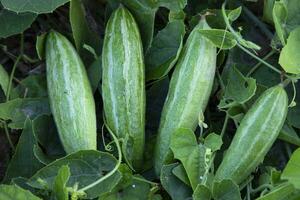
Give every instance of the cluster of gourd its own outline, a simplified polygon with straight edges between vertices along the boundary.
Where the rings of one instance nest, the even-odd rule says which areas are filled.
[[[122,142],[122,155],[127,164],[137,170],[142,167],[145,138],[145,69],[141,39],[137,25],[133,17],[125,7],[121,6],[111,14],[112,15],[107,23],[102,54],[102,94],[106,124],[109,128]],[[59,33],[53,31],[48,34],[46,48],[47,80],[50,103],[55,122],[64,148],[68,154],[79,150],[96,149],[96,123],[95,104],[93,95],[84,65],[70,42]],[[162,112],[155,150],[155,170],[158,176],[163,165],[172,162],[174,158],[169,147],[171,135],[180,127],[196,130],[199,114],[205,110],[212,88],[216,66],[216,48],[204,37],[199,33],[199,29],[211,29],[203,17],[190,34],[182,51],[171,78],[169,89]],[[280,84],[265,91],[245,115],[215,175],[215,180],[231,179],[239,184],[254,170],[263,159],[277,137],[286,117],[288,105],[287,93]]]

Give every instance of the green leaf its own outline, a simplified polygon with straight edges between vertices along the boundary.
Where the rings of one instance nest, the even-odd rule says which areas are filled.
[[[133,178],[125,185],[127,186],[120,188],[120,190],[114,192],[108,195],[104,195],[103,197],[99,197],[99,200],[105,199],[106,200],[147,200],[149,199],[148,196],[150,192],[150,188],[151,189],[149,184],[139,180]],[[144,179],[140,176],[134,176],[139,179]]]
[[[26,98],[31,97],[29,98],[48,97],[47,88],[46,76],[44,75],[29,75],[19,83],[17,87],[16,87],[12,90],[12,94],[15,94],[10,98],[15,98],[19,97],[15,95],[20,94],[18,95],[20,96],[26,96]]]
[[[21,188],[15,185],[0,185],[0,199],[3,200],[41,200],[40,198],[34,195],[28,191]]]
[[[27,1],[21,0],[1,0],[2,5],[7,9],[18,13],[29,12],[39,14],[44,13],[48,13],[53,11],[58,7],[64,4],[70,0],[25,0]]]
[[[233,66],[230,69],[228,82],[226,87],[224,96],[219,105],[219,108],[227,108],[238,105],[238,104],[242,104],[246,102],[252,97],[255,95],[256,88],[257,88],[256,84],[256,80],[252,78],[247,78],[242,75],[241,72],[239,72],[237,68]]]
[[[290,126],[287,124],[285,124],[280,132],[279,136],[277,137],[282,140],[298,146],[300,146],[300,139],[298,135],[294,129],[294,128]]]
[[[37,140],[36,140],[34,131],[32,126],[32,122],[30,119],[26,119],[24,126],[24,128],[17,145],[16,150],[8,166],[4,180],[5,182],[9,182],[12,178],[18,177],[22,177],[29,178],[39,169],[44,166],[35,158],[33,150],[33,146],[37,144]]]
[[[70,170],[68,166],[67,165],[63,165],[58,171],[58,173],[54,181],[53,192],[57,200],[68,200],[68,190],[66,186],[67,183],[70,176]]]
[[[268,193],[265,195],[256,199],[257,200],[284,200],[292,194],[295,190],[295,189],[292,184],[288,183],[283,183],[277,186]]]
[[[224,50],[233,48],[237,43],[237,42],[233,34],[225,30],[219,29],[215,29],[203,30],[204,29],[198,31],[209,40],[217,47]]]
[[[183,20],[175,20],[168,23],[165,28],[158,32],[154,38],[152,44],[150,48],[147,52],[145,57],[146,69],[146,79],[148,80],[159,79],[166,75],[172,68],[175,64],[179,56],[182,49],[183,42],[183,38],[185,33],[185,26]]]
[[[210,149],[211,149],[212,152],[214,152],[220,149],[223,143],[222,140],[221,136],[214,133],[210,133],[205,139],[204,142],[204,146]]]
[[[187,185],[190,186],[190,183],[186,172],[182,164],[179,164],[179,165],[173,168],[172,173],[179,179]]]
[[[57,172],[63,165],[68,165],[70,169],[71,174],[68,182],[66,187],[72,187],[78,182],[78,190],[96,181],[102,177],[114,168],[117,162],[117,161],[112,155],[108,153],[91,150],[85,150],[83,151],[79,151],[57,160],[48,165],[37,172],[27,183],[31,186],[40,189],[48,189],[53,190],[54,183]],[[87,190],[87,198],[95,198],[105,193],[109,192],[118,184],[121,179],[121,175],[119,171],[116,171],[113,175],[106,179],[102,182]]]
[[[179,11],[185,8],[186,4],[187,4],[187,0],[160,0],[156,1],[157,3],[156,7],[165,7],[172,11]]]
[[[96,91],[99,86],[102,76],[102,60],[100,56],[99,58],[92,63],[87,70],[88,75],[91,86],[94,93],[96,92]]]
[[[41,153],[43,154],[39,156],[43,156],[46,160],[50,161],[54,161],[54,160],[59,158],[65,156],[65,153],[61,143],[59,137],[54,121],[52,117],[48,115],[42,115],[33,120],[33,129],[39,144],[37,147],[41,146],[43,150],[42,152],[36,152],[35,150],[35,153]]]
[[[25,30],[30,27],[31,23],[32,24],[36,17],[36,15],[32,13],[20,13],[18,14],[14,12],[5,9],[1,9],[3,10],[0,10],[0,25],[1,29],[0,30],[0,38],[6,38],[13,35],[21,33]],[[6,0],[9,2],[10,2],[10,0]]]
[[[274,2],[275,4],[275,0],[264,0],[263,16],[263,20],[269,23],[273,24],[273,15],[272,17]]]
[[[279,0],[281,1],[275,1],[275,3],[273,9],[273,19],[276,31],[276,33],[280,40],[283,45],[285,45],[286,44],[285,39],[286,41],[286,36],[285,28],[284,27],[287,20],[287,12],[288,14],[287,6],[284,0]]]
[[[99,37],[97,33],[93,32],[90,28],[86,18],[87,14],[84,5],[81,0],[72,0],[70,3],[70,15],[69,17],[76,48],[80,54],[86,65],[90,65],[94,60],[94,58],[90,53],[86,51],[83,47],[85,44],[90,46],[94,49],[95,49],[97,54],[100,54],[101,46],[100,38]]]
[[[224,180],[220,182],[214,182],[212,190],[214,200],[241,200],[241,198],[239,188],[232,180]]]
[[[197,186],[202,180],[205,173],[205,159],[206,149],[202,144],[198,145],[194,132],[189,129],[184,128],[180,128],[176,131],[175,131],[171,138],[171,142],[170,147],[173,152],[175,158],[181,161],[185,169],[193,189],[196,189]]]
[[[36,51],[39,59],[42,60],[45,58],[45,43],[47,35],[47,33],[43,33],[43,34],[37,36],[36,43]]]
[[[166,165],[165,165],[162,167],[160,179],[163,187],[168,193],[171,196],[172,200],[181,200],[186,199],[192,196],[192,189],[182,182],[177,178],[173,175],[172,170],[179,164],[175,163],[172,163],[174,164]]]
[[[299,11],[300,9],[300,5],[298,0],[288,0],[287,3],[287,9],[288,13],[287,14],[286,26],[286,31],[289,33],[299,26],[300,24],[300,15]]]
[[[0,106],[0,119],[7,120],[12,120],[12,121],[9,125],[10,128],[17,129],[22,129],[24,125],[24,123],[27,117],[30,119],[34,119],[39,116],[45,114],[49,114],[51,113],[49,105],[48,100],[47,98],[35,98],[19,99],[19,98],[7,102],[5,103],[1,103]]]
[[[7,95],[7,91],[9,83],[9,76],[8,74],[2,65],[0,63],[0,85],[5,95]]]
[[[296,189],[300,189],[300,164],[299,166],[300,160],[300,148],[296,149],[298,150],[295,150],[287,164],[282,173],[281,178],[287,180],[291,183],[293,184]]]
[[[286,72],[296,74],[300,74],[300,54],[299,50],[300,42],[300,27],[291,32],[288,38],[287,43],[282,50],[280,54],[279,63],[283,68]]]
[[[242,8],[241,6],[235,9],[230,11],[228,15],[227,15],[229,20],[232,22],[238,19],[241,14]]]
[[[199,184],[199,186],[198,184],[193,194],[193,199],[206,200],[211,200],[211,194],[210,190],[207,186]]]

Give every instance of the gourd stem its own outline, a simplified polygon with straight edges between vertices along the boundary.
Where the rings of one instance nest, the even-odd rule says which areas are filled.
[[[107,174],[96,181],[86,186],[78,191],[79,192],[83,192],[91,188],[100,183],[114,174],[118,169],[120,165],[122,160],[122,156],[121,149],[118,139],[114,134],[105,121],[104,123],[107,129],[111,135],[113,139],[115,142],[117,148],[118,154],[118,159],[117,163],[113,169]]]

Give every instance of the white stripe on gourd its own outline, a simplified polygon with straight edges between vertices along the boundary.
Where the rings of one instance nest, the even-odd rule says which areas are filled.
[[[46,57],[47,69],[47,81],[50,104],[53,115],[59,134],[62,143],[66,152],[68,153],[72,153],[79,150],[88,149],[96,149],[96,125],[95,106],[93,96],[88,78],[83,64],[71,43],[62,35],[53,31],[51,31],[47,37]]]
[[[168,94],[163,108],[156,147],[155,152],[155,169],[157,174],[159,174],[161,168],[164,163],[170,161],[168,157],[170,154],[169,144],[172,133],[178,128],[188,128],[193,130],[196,128],[200,112],[205,110],[211,91],[213,83],[216,64],[216,48],[205,38],[197,31],[201,29],[208,29],[210,28],[204,19],[202,19],[189,36],[179,58],[173,74],[171,80]]]
[[[143,154],[144,142],[145,107],[145,94],[144,71],[144,67],[141,41],[138,29],[133,17],[124,7],[121,7],[114,11],[107,24],[104,42],[102,59],[103,65],[102,93],[103,95],[104,109],[107,122],[113,132],[115,132],[118,137],[123,139],[129,136],[133,139],[134,143],[132,147],[133,149],[133,155],[128,155],[126,151],[123,153],[127,159],[135,168],[139,168],[141,164]],[[127,146],[125,148],[127,150],[131,147]]]

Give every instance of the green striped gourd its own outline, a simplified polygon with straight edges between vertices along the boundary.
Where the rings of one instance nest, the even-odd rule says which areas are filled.
[[[249,110],[243,118],[229,147],[216,173],[215,178],[216,181],[220,181],[224,179],[231,179],[237,184],[239,184],[248,177],[262,161],[276,139],[283,125],[286,118],[288,107],[288,100],[286,92],[282,86],[275,86],[265,91]]]
[[[168,94],[162,112],[155,153],[155,170],[157,174],[159,174],[163,164],[169,162],[172,158],[169,147],[171,135],[180,127],[194,130],[198,123],[199,114],[205,110],[213,85],[216,65],[216,48],[205,37],[200,34],[198,30],[203,29],[210,29],[204,18],[199,23],[190,34],[180,56],[171,79]]]
[[[104,105],[104,110],[107,123],[111,130],[120,138],[124,139],[122,144],[123,154],[128,164],[135,168],[139,168],[142,162],[144,146],[145,106],[145,71],[142,44],[137,25],[131,13],[125,7],[121,6],[114,11],[108,21],[105,34],[102,58],[102,66],[103,70],[102,81],[102,94]]]
[[[92,149],[96,149],[96,122],[95,105],[93,95],[87,74],[84,66],[78,54],[70,42],[62,35],[56,32],[52,31],[47,35],[46,48],[47,82],[50,105],[52,112],[59,134],[63,147],[68,154],[79,150]]]

